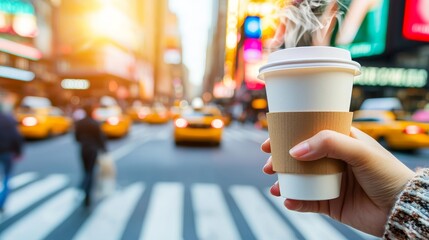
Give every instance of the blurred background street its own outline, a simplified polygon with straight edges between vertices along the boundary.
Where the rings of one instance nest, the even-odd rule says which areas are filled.
[[[266,114],[268,110],[264,82],[257,79],[258,71],[270,52],[285,47],[281,43],[273,49],[273,39],[280,20],[280,9],[293,1],[260,0],[0,0],[0,110],[17,120],[17,130],[24,140],[22,153],[13,160],[12,175],[9,182],[10,193],[0,215],[0,239],[283,239],[376,239],[321,215],[295,213],[285,209],[283,199],[270,196],[269,188],[276,180],[276,176],[266,176],[261,170],[269,155],[262,152],[259,147],[268,137]],[[367,7],[358,7],[358,0],[343,1],[350,11],[344,10],[344,25],[336,25],[327,44],[349,50],[353,58],[362,65],[362,74],[355,79],[350,110],[354,112],[354,125],[377,140],[410,168],[429,167],[429,10],[429,0],[367,0]],[[108,161],[96,165],[91,206],[84,206],[84,194],[80,187],[83,173],[79,146],[75,138],[75,122],[90,117],[97,121],[107,142]],[[84,107],[93,106],[90,116],[85,116]]]

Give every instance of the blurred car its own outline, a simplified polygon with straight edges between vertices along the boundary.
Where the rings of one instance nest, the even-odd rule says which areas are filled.
[[[429,147],[429,137],[428,133],[429,129],[429,124],[403,120],[397,120],[395,115],[392,111],[376,110],[361,110],[354,113],[353,126],[363,131],[390,149],[403,150],[415,150],[420,148]]]
[[[393,112],[396,117],[397,118],[404,119],[407,117],[406,113],[403,108],[401,101],[398,98],[394,97],[385,97],[381,98],[371,98],[365,99],[361,105],[359,110],[380,110]]]
[[[222,116],[222,120],[224,124],[225,127],[229,127],[227,126],[231,125],[232,119],[232,114],[227,111],[222,105],[215,104],[205,105],[204,107],[206,110],[211,111],[216,115],[220,115]]]
[[[402,110],[403,108],[401,103],[399,99],[397,98],[391,97],[387,97],[385,98],[373,98],[365,99],[362,104],[360,108],[360,110],[384,110],[388,111],[395,110]]]
[[[107,137],[112,138],[117,138],[122,137],[128,134],[129,129],[131,125],[131,120],[127,115],[123,114],[121,108],[118,106],[106,106],[100,107],[95,109],[93,113],[93,118],[101,123],[101,128],[103,132]]]
[[[230,125],[232,121],[232,117],[225,109],[225,108],[219,105],[206,105],[208,106],[204,106],[205,111],[209,111],[210,112],[217,116],[219,115],[221,116],[221,120],[224,122],[224,126],[226,127]]]
[[[170,114],[167,108],[165,107],[161,104],[155,104],[150,110],[150,111],[147,115],[143,120],[147,123],[152,124],[164,124],[170,121]]]
[[[222,136],[224,125],[220,112],[212,108],[203,108],[200,110],[185,111],[179,118],[175,119],[174,124],[174,139],[176,144],[180,144],[184,142],[207,142],[212,143],[217,146],[221,143]]]
[[[127,114],[131,119],[132,121],[137,122],[144,122],[146,118],[151,112],[151,111],[150,107],[146,106],[133,106],[127,109]]]
[[[15,112],[16,118],[19,124],[18,128],[20,132],[25,138],[32,139],[41,139],[56,135],[64,134],[70,131],[72,125],[72,121],[69,117],[65,116],[64,112],[58,107],[51,106],[50,99],[38,97],[27,97],[22,100],[21,104]]]

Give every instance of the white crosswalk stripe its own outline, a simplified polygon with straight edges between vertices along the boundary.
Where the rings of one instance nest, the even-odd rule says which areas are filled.
[[[194,211],[197,235],[199,239],[210,240],[224,239],[225,240],[239,240],[240,238],[239,234],[228,208],[220,187],[214,184],[194,184],[191,190],[192,198],[192,202],[194,206]]]
[[[33,211],[28,214],[21,220],[8,228],[0,234],[0,239],[3,240],[23,239],[30,240],[36,240],[43,239],[60,224],[81,204],[82,198],[82,194],[76,189],[70,188],[63,191]]]
[[[272,196],[269,192],[269,188],[265,192],[267,196],[274,204],[291,222],[300,232],[304,236],[306,240],[328,239],[339,240],[348,239],[343,235],[324,219],[320,214],[308,213],[303,213],[295,212],[287,210],[283,204],[285,199],[281,198]],[[352,228],[347,227],[361,237],[362,239],[371,240],[380,239],[373,236],[362,232]]]
[[[43,198],[66,186],[69,180],[66,176],[62,175],[51,175],[51,176],[29,185],[17,191],[12,193],[8,199],[5,206],[5,211],[3,216],[0,221],[0,223],[17,214]]]
[[[303,213],[293,212],[286,209],[283,204],[284,200],[283,198],[275,197],[269,194],[268,190],[266,194],[270,200],[272,200],[276,207],[284,214],[306,239],[311,240],[327,239],[332,240],[346,240],[347,238],[341,234],[332,226],[318,214],[310,213]]]
[[[324,239],[335,240],[344,240],[348,238],[344,235],[325,218],[317,214],[297,213],[286,209],[283,204],[283,199],[271,196],[268,192],[249,185],[233,185],[224,193],[218,184],[204,183],[195,183],[190,186],[190,192],[192,212],[196,238],[204,240],[238,240],[243,239],[231,210],[237,207],[239,212],[243,217],[253,236],[257,239],[288,239],[292,240],[297,239],[301,236],[306,240]],[[14,220],[0,232],[0,240],[19,239],[33,240],[44,239],[68,219],[81,206],[83,193],[75,188],[70,188],[60,191],[68,185],[69,181],[68,177],[64,175],[53,175],[39,179],[37,173],[23,173],[11,179],[11,184],[15,189],[8,200],[5,213],[0,220],[0,226],[8,220]],[[153,239],[184,239],[186,234],[184,230],[185,208],[185,187],[183,183],[177,182],[160,182],[154,184],[152,190],[149,194],[149,201],[145,203],[146,215],[141,217],[142,224],[136,224],[140,233],[140,240]],[[96,205],[91,213],[76,232],[73,239],[78,240],[95,239],[112,240],[121,239],[124,235],[131,216],[135,211],[139,211],[137,205],[145,190],[145,183],[137,182],[106,198]],[[353,231],[358,239],[372,240],[376,238],[350,228],[346,231]],[[226,194],[234,200],[235,206],[230,206],[227,201]],[[10,218],[27,209],[26,214],[16,219]],[[52,196],[38,206],[34,204],[52,194]]]
[[[164,239],[174,240],[179,239],[183,239],[183,229],[184,187],[181,183],[159,183],[155,185],[151,195],[148,211],[143,223],[143,226],[140,238],[141,240]]]
[[[9,182],[9,187],[12,189],[16,189],[29,183],[33,181],[38,177],[37,173],[33,172],[26,172],[28,173],[23,173],[19,175],[13,177]]]
[[[112,240],[120,239],[122,235],[131,214],[144,190],[144,186],[140,183],[135,183],[127,188],[123,191],[115,193],[113,196],[105,200],[100,204],[74,237],[75,240],[91,240],[95,239]]]
[[[247,222],[257,239],[267,240],[286,239],[292,240],[297,238],[292,230],[281,218],[268,203],[260,192],[256,188],[249,186],[232,186],[230,190],[232,196]]]

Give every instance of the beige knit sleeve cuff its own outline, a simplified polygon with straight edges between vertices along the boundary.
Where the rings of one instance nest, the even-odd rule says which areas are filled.
[[[409,182],[404,190],[400,195],[393,209],[386,226],[384,235],[384,239],[429,239],[429,169],[425,169],[418,171],[417,175]]]

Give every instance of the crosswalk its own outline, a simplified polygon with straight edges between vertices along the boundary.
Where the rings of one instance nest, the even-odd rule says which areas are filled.
[[[343,227],[346,231],[341,231],[325,218],[317,214],[305,214],[288,211],[284,208],[282,199],[272,197],[267,190],[247,185],[235,185],[224,187],[210,183],[195,183],[186,185],[180,182],[158,182],[150,184],[141,182],[137,182],[126,186],[100,201],[83,221],[79,228],[69,230],[74,232],[73,239],[78,240],[95,239],[112,240],[121,239],[130,224],[137,228],[139,233],[138,239],[142,240],[161,239],[186,239],[184,228],[190,226],[185,224],[185,216],[193,218],[193,228],[197,239],[208,240],[236,240],[244,239],[243,230],[238,223],[237,211],[251,232],[245,234],[250,234],[256,239],[268,239],[272,240],[281,239],[327,239],[332,240],[355,239],[375,239],[374,237]],[[30,240],[46,239],[49,235],[67,221],[70,216],[81,208],[83,196],[80,190],[70,186],[70,180],[68,176],[59,174],[49,175],[44,177],[31,172],[18,175],[11,179],[11,187],[13,191],[8,201],[3,215],[0,220],[0,240],[7,240],[23,239]],[[129,220],[136,212],[141,220],[134,222]],[[185,200],[190,201],[191,211],[185,209]],[[347,231],[352,235],[343,235]]]
[[[139,198],[144,190],[144,186],[140,183],[135,183],[124,190],[115,194],[101,203],[81,228],[74,239],[77,240],[96,239],[111,240],[120,239],[127,223],[128,218],[131,214]]]

